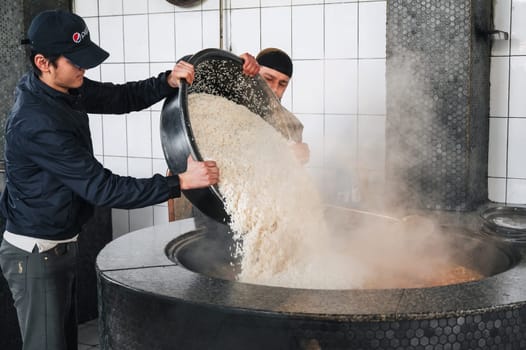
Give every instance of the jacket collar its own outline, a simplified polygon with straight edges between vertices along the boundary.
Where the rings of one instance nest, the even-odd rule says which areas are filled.
[[[27,83],[31,91],[36,91],[41,92],[50,97],[54,99],[60,100],[72,106],[77,105],[79,98],[78,90],[74,89],[71,94],[66,94],[52,88],[40,80],[38,76],[35,72],[29,72],[27,75]]]

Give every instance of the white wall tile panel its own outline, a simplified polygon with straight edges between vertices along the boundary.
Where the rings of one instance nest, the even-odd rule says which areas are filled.
[[[350,3],[348,4],[325,5],[325,30],[324,34],[325,52],[325,58],[358,58],[358,23],[357,19],[358,11],[358,3]]]
[[[123,115],[103,115],[103,132],[104,154],[106,156],[120,156],[125,157],[127,152],[126,145],[126,117]]]
[[[164,158],[164,157],[161,159],[153,159],[152,164],[152,173],[151,175],[157,174],[166,175],[168,168],[168,167]]]
[[[133,177],[140,178],[147,178],[151,177],[152,171],[152,160],[147,158],[138,158],[128,157],[128,175]]]
[[[148,15],[132,15],[123,17],[124,31],[124,58],[126,62],[149,62],[149,51],[148,53],[149,44],[148,31],[144,30],[148,27]]]
[[[157,76],[161,73],[172,70],[175,66],[176,63],[174,59],[174,61],[161,62],[155,63],[150,63],[150,76]],[[161,111],[161,108],[156,109]],[[179,60],[182,57],[178,57]]]
[[[252,8],[259,7],[259,0],[230,0],[230,5],[232,9],[245,8]]]
[[[359,65],[358,69],[359,81],[358,91],[359,99],[359,114],[367,114],[386,115],[385,99],[385,59],[379,59],[377,60],[359,60]]]
[[[122,16],[111,16],[109,17],[100,17],[99,21],[100,23],[100,46],[109,52],[110,56],[108,58],[105,62],[109,63],[112,62],[124,62],[124,52],[123,29],[123,20]]]
[[[150,62],[168,61],[176,61],[175,48],[175,15],[171,13],[164,13],[162,14],[153,14],[149,16],[149,30],[150,52]]]
[[[89,117],[89,124],[91,136],[93,147],[94,154],[101,155],[103,154],[103,137],[102,120],[102,116],[98,115],[90,114]]]
[[[114,64],[110,63],[110,64],[103,63],[100,67],[101,73],[101,80],[104,82],[111,82],[116,84],[120,84],[126,82],[125,75],[125,69],[124,64]]]
[[[98,0],[78,0],[73,2],[73,12],[84,18],[86,21],[86,17],[94,16],[98,16]],[[88,26],[90,29],[91,32],[91,28]]]
[[[319,4],[323,4],[323,0],[292,0],[292,5],[306,5]]]
[[[383,171],[385,166],[385,116],[359,116],[358,121],[358,140],[359,148],[358,152],[359,164],[361,168],[373,169]]]
[[[358,76],[357,72],[358,66],[357,60],[328,60],[325,64],[325,112],[339,114],[357,114],[358,110],[358,95],[357,86]]]
[[[176,59],[188,54],[194,54],[202,49],[202,23],[201,12],[195,12],[181,13],[175,13],[175,45]]]
[[[98,0],[99,12],[99,16],[105,16],[109,15],[111,16],[118,15],[122,15],[123,13],[123,6],[122,1],[124,0]],[[79,1],[83,1],[81,0],[76,0]]]
[[[526,117],[526,100],[525,96],[526,86],[526,56],[515,56],[510,59],[510,97],[509,117]]]
[[[292,103],[292,99],[294,88],[294,78],[296,74],[295,73],[293,69],[293,74],[292,78],[289,82],[289,84],[283,95],[281,100],[281,104],[290,111],[294,110],[293,109]]]
[[[512,0],[511,38],[510,44],[511,46],[511,55],[526,55],[526,0]]]
[[[294,80],[293,99],[294,113],[323,113],[324,109],[323,103],[324,99],[323,83],[324,79],[323,70],[323,61],[319,60],[315,60],[311,61],[294,61]]]
[[[493,0],[494,12],[494,25],[495,29],[506,32],[510,35],[511,31],[510,22],[511,0]],[[509,50],[510,40],[497,40],[492,42],[492,55],[509,55]]]
[[[157,205],[156,204],[153,208],[154,211],[153,215],[153,224],[156,225],[160,225],[165,224],[169,222],[168,214],[168,210],[167,206]]]
[[[508,124],[508,118],[490,118],[489,137],[488,173],[488,176],[493,177],[506,177],[507,158]]]
[[[314,6],[296,6],[292,8],[292,36],[294,39],[292,42],[292,54],[294,59],[320,59],[324,57],[324,45],[323,41],[324,37],[324,25],[323,23],[324,17],[323,5],[316,5]]]
[[[148,0],[148,12],[151,13],[157,13],[174,12],[175,6],[165,0]]]
[[[218,10],[220,7],[220,2],[224,0],[203,0],[202,3],[202,9],[205,10]]]
[[[331,136],[324,138],[324,166],[328,168],[332,168],[351,167],[355,165],[357,161],[358,141],[358,133],[357,116],[345,115],[335,115],[327,114],[325,117],[325,126],[324,133]]]
[[[371,2],[369,3],[359,3],[359,57],[364,58],[382,58],[386,57],[386,2]]]
[[[525,159],[526,141],[526,118],[509,118],[508,161],[508,177],[513,178],[526,178],[526,163]]]
[[[120,157],[104,156],[104,166],[108,169],[113,173],[120,176],[128,176],[127,159],[126,157]]]
[[[281,49],[291,55],[292,46],[291,45],[291,7],[274,7],[270,8],[261,8],[261,49],[269,47],[276,47]],[[258,52],[253,52],[255,56]]]
[[[488,180],[488,199],[493,202],[506,203],[506,179],[502,178],[493,178],[489,177]]]
[[[104,165],[104,157],[103,155],[95,154],[95,158],[96,158],[98,162]]]
[[[174,6],[174,9],[175,13],[188,12],[202,11],[202,5],[199,3],[194,4],[196,5],[190,6]]]
[[[503,117],[508,116],[508,108],[509,66],[509,57],[491,57],[490,84],[490,116]]]
[[[310,159],[306,166],[310,167],[323,167],[324,131],[324,117],[321,115],[307,115],[297,114],[297,116],[304,125],[303,141],[309,145],[310,153]]]
[[[202,28],[203,32],[202,36],[203,44],[203,48],[220,48],[220,26],[219,11],[207,11],[203,13]]]
[[[526,179],[508,179],[507,184],[507,204],[526,204]]]
[[[291,0],[260,0],[261,7],[281,6],[288,7],[291,5]]]
[[[254,54],[258,52],[260,47],[260,13],[259,9],[241,9],[237,10],[232,10],[230,20],[231,18],[231,43],[232,51],[236,54],[240,54],[247,52]]]
[[[160,158],[164,159],[164,154],[162,149],[162,145],[160,135],[160,112],[154,110],[151,114],[151,133],[152,155],[155,158]],[[164,174],[164,172],[161,173]]]
[[[140,0],[124,0],[123,3],[123,13],[126,14],[146,14],[148,11],[148,1]]]
[[[127,82],[142,80],[150,77],[149,68],[149,64],[147,63],[126,63],[125,66],[125,78]]]
[[[132,112],[127,117],[127,129],[128,151],[127,153],[128,157],[152,157],[152,138],[151,129],[150,112]]]
[[[101,65],[98,66],[93,68],[92,68],[86,71],[85,76],[86,77],[92,80],[99,81],[101,81]]]

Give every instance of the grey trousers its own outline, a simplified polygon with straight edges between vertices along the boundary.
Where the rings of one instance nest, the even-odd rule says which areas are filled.
[[[77,263],[78,247],[76,242],[61,244],[51,250],[41,253],[36,252],[29,253],[14,246],[3,240],[0,246],[0,266],[11,291],[17,313],[23,344],[23,350],[77,350],[77,308],[76,301]]]

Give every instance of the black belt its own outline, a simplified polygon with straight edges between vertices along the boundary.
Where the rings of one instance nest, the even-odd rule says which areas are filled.
[[[60,256],[65,254],[75,246],[77,242],[73,242],[60,243],[58,244],[53,248],[49,251],[52,251],[55,255]]]
[[[42,252],[42,254],[51,254],[56,256],[60,256],[64,255],[69,251],[73,249],[77,242],[73,241],[74,242],[59,243],[54,247],[46,251]],[[38,250],[36,244],[33,250],[34,253],[39,251]]]

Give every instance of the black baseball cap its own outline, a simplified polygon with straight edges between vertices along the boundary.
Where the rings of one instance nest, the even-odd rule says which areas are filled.
[[[28,39],[22,40],[22,44],[29,44],[34,51],[46,55],[62,55],[68,59],[74,64],[85,69],[96,67],[109,57],[110,54],[91,41],[89,31],[85,22],[81,17],[73,13],[61,10],[48,10],[40,13],[33,19],[28,30]]]

